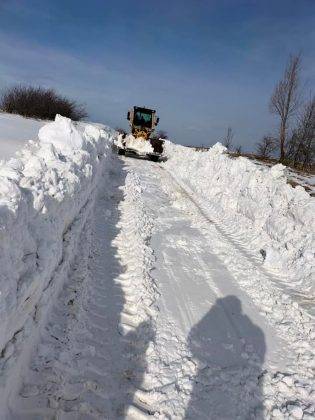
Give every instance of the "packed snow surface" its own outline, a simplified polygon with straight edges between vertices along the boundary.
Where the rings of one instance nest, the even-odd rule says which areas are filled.
[[[24,147],[29,140],[33,140],[37,139],[39,129],[47,123],[46,121],[42,121],[28,118],[24,118],[20,116],[6,113],[0,112],[0,160],[6,160],[14,156],[17,151]]]
[[[168,162],[161,164],[119,157],[112,154],[111,144],[117,142],[117,133],[105,126],[75,123],[58,115],[55,121],[40,129],[39,139],[21,151],[20,157],[0,165],[0,289],[1,293],[0,362],[0,411],[3,419],[156,419],[314,419],[314,332],[307,302],[311,302],[311,255],[314,245],[305,225],[314,223],[312,212],[313,200],[298,187],[294,189],[286,184],[285,168],[278,165],[270,169],[261,169],[244,159],[231,159],[219,143],[205,154],[167,143]]]

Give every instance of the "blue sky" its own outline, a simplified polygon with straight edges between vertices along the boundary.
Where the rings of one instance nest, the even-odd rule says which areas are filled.
[[[223,137],[228,126],[232,127],[235,134],[234,143],[250,151],[261,136],[275,131],[275,121],[268,111],[268,102],[275,83],[280,76],[290,53],[303,51],[303,84],[306,93],[315,86],[315,0],[309,0],[146,0],[102,0],[0,0],[0,90],[15,83],[25,83],[52,87],[86,105],[91,120],[127,128],[126,113],[131,105],[143,105],[157,109],[161,120],[160,128],[166,130],[174,141],[184,144],[212,144]]]

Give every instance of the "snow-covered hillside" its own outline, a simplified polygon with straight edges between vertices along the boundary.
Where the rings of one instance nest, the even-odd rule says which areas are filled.
[[[314,391],[314,334],[312,312],[314,300],[312,279],[314,263],[314,200],[301,188],[288,186],[284,167],[261,168],[244,158],[231,159],[220,144],[203,154],[168,142],[166,148],[167,162],[157,163],[116,156],[112,151],[112,143],[118,141],[117,133],[102,125],[79,123],[57,116],[55,121],[44,126],[18,156],[0,164],[0,353],[0,419],[70,418],[81,419],[167,419],[309,419],[315,416]]]
[[[6,113],[0,112],[0,160],[5,160],[13,157],[16,152],[24,147],[29,140],[33,140],[37,139],[38,132],[41,127],[48,122],[28,118],[24,118],[18,115],[14,115]]]

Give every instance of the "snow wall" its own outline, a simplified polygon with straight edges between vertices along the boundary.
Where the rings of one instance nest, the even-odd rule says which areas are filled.
[[[49,310],[49,304],[53,303],[66,277],[80,235],[93,204],[98,182],[108,175],[111,157],[111,143],[117,133],[106,127],[81,123],[74,123],[64,117],[56,116],[56,120],[42,127],[39,132],[39,141],[31,142],[20,152],[20,156],[0,165],[0,368],[0,407],[4,407],[9,394],[19,383],[19,376],[30,355],[30,350],[36,341]]]
[[[278,164],[270,168],[260,166],[246,158],[241,157],[233,158],[226,153],[226,148],[218,143],[206,152],[198,152],[192,149],[166,142],[166,153],[169,159],[164,165],[175,178],[189,187],[208,204],[207,209],[214,219],[220,221],[222,225],[228,226],[229,233],[233,234],[261,259],[265,268],[279,274],[283,279],[295,289],[308,294],[314,294],[315,290],[314,277],[314,262],[315,242],[314,238],[315,218],[315,200],[300,185],[294,188],[287,183],[286,169],[283,165]]]

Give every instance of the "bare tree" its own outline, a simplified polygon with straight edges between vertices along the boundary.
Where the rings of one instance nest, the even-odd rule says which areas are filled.
[[[306,105],[303,116],[301,121],[303,129],[303,149],[302,147],[303,153],[303,160],[302,164],[304,169],[307,165],[311,166],[314,162],[315,154],[315,96],[313,96]]]
[[[273,137],[269,136],[265,136],[257,143],[256,148],[256,152],[258,156],[265,158],[269,158],[272,152],[276,151],[276,141]]]
[[[234,135],[233,131],[231,127],[228,127],[226,134],[222,141],[223,145],[229,150],[233,149],[232,148],[232,142]]]
[[[291,55],[288,62],[283,76],[276,86],[272,95],[270,102],[270,111],[279,116],[280,120],[279,135],[279,139],[280,161],[283,161],[285,157],[285,151],[287,132],[289,121],[296,113],[300,104],[299,80],[299,76],[301,65],[301,54],[297,55]]]
[[[315,148],[315,95],[313,95],[305,105],[301,114],[299,117],[297,127],[293,131],[290,139],[288,143],[288,151],[287,153],[288,157],[292,162],[293,166],[298,166],[303,169],[309,166],[314,162]]]
[[[242,152],[242,146],[240,145],[236,147],[235,148],[235,153],[239,154],[239,156]]]

